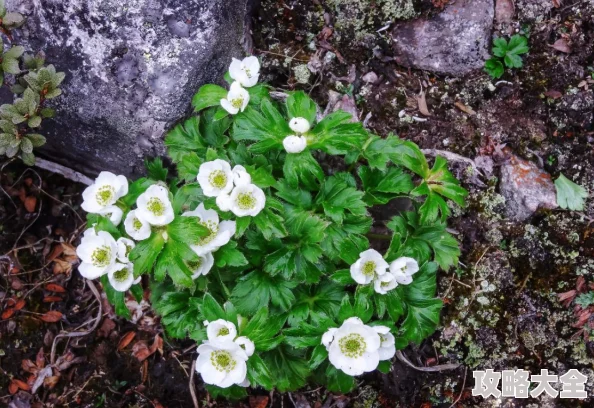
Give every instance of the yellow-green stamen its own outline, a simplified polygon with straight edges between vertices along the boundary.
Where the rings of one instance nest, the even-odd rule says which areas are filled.
[[[236,202],[239,208],[243,210],[248,210],[254,208],[256,204],[256,200],[252,193],[239,193],[237,197]]]
[[[372,261],[368,261],[364,263],[361,270],[362,270],[363,275],[368,276],[373,276],[375,272],[376,268],[376,263]]]
[[[163,202],[158,198],[154,197],[151,197],[148,202],[147,204],[147,208],[150,212],[156,216],[162,216],[165,212],[165,206]]]
[[[217,371],[225,372],[229,373],[234,369],[237,363],[229,352],[224,350],[217,350],[212,352],[210,359],[213,366]]]
[[[112,186],[106,185],[104,185],[99,188],[96,193],[96,199],[99,204],[103,206],[105,206],[109,205],[113,203],[113,199],[115,195],[115,190]]]
[[[342,338],[339,341],[339,345],[340,349],[345,356],[352,358],[356,358],[362,356],[366,349],[366,343],[364,339],[360,334],[356,333],[352,333]]]

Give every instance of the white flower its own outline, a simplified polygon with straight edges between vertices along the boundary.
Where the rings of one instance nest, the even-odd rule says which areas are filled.
[[[185,262],[190,270],[193,272],[192,279],[196,279],[200,276],[208,274],[214,263],[214,259],[212,253],[209,252],[198,256],[198,261]]]
[[[209,322],[207,329],[207,335],[209,343],[214,343],[228,341],[233,341],[237,335],[237,331],[235,326],[232,322],[221,319]]]
[[[248,357],[245,351],[236,343],[232,341],[226,341],[214,343],[207,341],[200,345],[197,350],[199,354],[196,363],[196,372],[201,375],[204,382],[208,384],[215,385],[222,388],[226,388],[235,384],[239,385],[245,382],[247,371],[247,363]],[[212,326],[211,322],[208,327]]]
[[[116,263],[117,253],[117,245],[115,240],[108,232],[104,231],[95,232],[94,229],[89,229],[84,234],[80,244],[77,248],[77,256],[83,261],[79,266],[79,271],[84,278],[89,279],[95,279],[103,275]]]
[[[222,193],[216,197],[216,203],[218,207],[221,211],[226,212],[230,211],[231,207],[231,199],[229,194]]]
[[[86,212],[93,213],[97,213],[109,206],[115,204],[117,200],[128,193],[128,182],[125,176],[117,176],[112,173],[104,171],[100,173],[93,184],[86,188],[83,192],[83,202],[81,206]]]
[[[200,165],[197,180],[205,196],[210,197],[216,197],[221,194],[231,192],[233,185],[234,175],[228,162],[220,159],[217,159],[213,161],[206,162]]]
[[[303,136],[299,136],[291,135],[283,138],[283,146],[287,153],[300,153],[305,149],[307,145],[307,139]]]
[[[174,218],[174,213],[171,202],[169,198],[169,192],[167,188],[159,185],[151,185],[147,190],[138,197],[137,202],[137,217],[147,222],[151,225],[158,226],[166,225],[172,222]]]
[[[126,263],[130,262],[128,257],[131,250],[135,247],[135,243],[133,240],[123,237],[122,237],[117,240],[117,258],[119,262]]]
[[[197,255],[204,255],[217,250],[222,246],[228,243],[236,231],[236,221],[225,221],[219,222],[219,216],[215,210],[206,210],[202,202],[195,210],[183,213],[182,216],[198,218],[198,222],[209,230],[209,234],[198,241],[194,243],[188,243]]]
[[[292,131],[301,134],[308,132],[310,128],[310,124],[308,120],[302,117],[295,117],[290,120],[289,125]]]
[[[348,318],[333,334],[333,339],[328,348],[330,363],[347,374],[353,376],[358,375],[375,370],[380,362],[379,351],[381,340],[379,334],[372,328],[362,323],[360,319],[356,318]]]
[[[256,216],[265,206],[266,198],[263,190],[253,184],[246,185],[241,185],[234,188],[230,195],[230,209],[237,217],[250,216]]]
[[[140,241],[149,238],[151,234],[151,227],[149,223],[139,218],[137,214],[137,210],[131,210],[127,215],[124,221],[124,225],[126,233],[134,239]]]
[[[239,82],[244,87],[251,87],[257,84],[259,75],[260,63],[258,59],[254,56],[249,56],[240,61],[240,60],[233,58],[229,68],[229,74],[232,79]]]
[[[240,336],[242,337],[239,337],[234,340],[238,345],[244,349],[248,357],[249,357],[253,354],[255,350],[255,346],[253,342],[248,338],[244,336]]]
[[[106,217],[116,226],[120,223],[123,216],[123,211],[119,207],[115,205],[111,205],[97,212],[99,214]]]
[[[380,347],[378,351],[380,360],[388,360],[392,358],[395,354],[396,350],[395,345],[395,339],[388,326],[375,326],[371,327],[378,333],[381,341]]]
[[[127,291],[132,285],[140,282],[141,277],[134,279],[133,267],[133,263],[115,263],[108,272],[108,276],[110,284],[116,291],[123,292]]]
[[[237,165],[232,168],[233,180],[235,186],[250,184],[251,184],[251,177],[247,171],[244,167],[240,165]]]
[[[387,262],[383,258],[375,249],[370,249],[360,253],[360,257],[350,268],[351,276],[358,284],[368,284],[377,276],[385,274],[389,266]]]
[[[328,351],[329,347],[332,342],[334,338],[335,332],[339,329],[335,328],[329,328],[323,335],[321,340],[323,345],[325,346]]]
[[[236,81],[231,84],[230,89],[227,95],[227,98],[221,99],[220,102],[221,106],[228,112],[233,115],[238,113],[239,111],[243,112],[248,104],[249,102],[250,96],[247,90],[244,89],[239,82]]]
[[[401,257],[393,261],[390,265],[390,270],[391,274],[395,276],[396,281],[400,284],[409,285],[413,280],[412,275],[419,271],[419,267],[417,262],[415,259],[408,257]]]
[[[398,286],[395,276],[391,273],[385,273],[385,274],[378,276],[374,279],[374,289],[376,293],[382,294],[386,294],[390,291]]]

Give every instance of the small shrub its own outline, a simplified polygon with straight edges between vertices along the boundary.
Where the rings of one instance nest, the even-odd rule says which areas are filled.
[[[508,43],[503,37],[495,38],[493,42],[494,46],[492,49],[493,56],[485,62],[485,71],[494,79],[500,78],[503,74],[506,68],[521,68],[523,64],[521,55],[527,53],[529,50],[527,37],[516,34],[511,37]]]
[[[165,140],[169,156],[178,169],[172,176],[159,159],[147,162],[148,176],[130,183],[124,178],[104,171],[83,195],[89,226],[77,251],[82,261],[79,270],[88,279],[100,278],[106,294],[119,316],[131,316],[125,305],[125,290],[140,299],[143,293],[140,280],[144,274],[151,290],[152,305],[161,318],[166,334],[172,338],[190,338],[199,343],[196,368],[213,396],[242,397],[248,385],[283,391],[296,390],[312,380],[334,391],[347,392],[355,387],[354,376],[377,369],[387,371],[395,351],[426,338],[437,328],[442,302],[436,295],[436,275],[439,268],[447,270],[457,265],[460,252],[457,240],[447,232],[448,199],[464,207],[466,192],[448,170],[446,160],[438,156],[431,168],[417,145],[391,134],[384,138],[370,134],[346,112],[337,111],[319,120],[316,105],[303,91],[291,92],[283,103],[271,99],[266,85],[258,83],[259,61],[251,56],[243,61],[234,60],[227,75],[231,90],[212,84],[202,86],[193,99],[196,114],[171,130]],[[372,218],[369,208],[389,203],[394,198],[409,198],[411,210],[393,216],[385,226],[390,233],[381,237],[390,242],[383,254],[371,248],[371,226],[383,223]],[[321,163],[333,155],[343,164],[327,172]]]

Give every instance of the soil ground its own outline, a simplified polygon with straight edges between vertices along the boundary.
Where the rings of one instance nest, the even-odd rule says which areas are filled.
[[[586,211],[541,210],[522,223],[505,218],[506,203],[500,192],[499,168],[512,153],[535,163],[555,178],[561,173],[593,192],[594,188],[594,93],[594,3],[586,1],[517,0],[512,20],[493,29],[499,35],[521,32],[529,37],[530,50],[521,69],[508,70],[498,82],[479,70],[460,80],[400,67],[392,61],[389,21],[394,18],[431,17],[448,3],[439,0],[414,2],[318,0],[263,0],[253,24],[254,53],[263,58],[263,79],[280,89],[304,89],[323,107],[335,91],[372,131],[384,136],[392,132],[419,144],[422,148],[444,150],[481,161],[480,175],[471,171],[463,160],[450,165],[471,193],[467,209],[455,208],[450,228],[462,243],[461,267],[440,276],[438,295],[445,300],[441,329],[419,347],[405,351],[415,365],[426,368],[445,363],[460,363],[458,370],[421,372],[397,361],[390,375],[373,374],[362,377],[359,389],[347,396],[333,395],[320,388],[289,394],[253,392],[248,400],[233,403],[212,400],[196,380],[201,406],[392,407],[519,407],[594,406],[594,402],[544,398],[521,400],[510,398],[485,401],[471,396],[472,370],[522,368],[536,374],[542,367],[561,374],[573,367],[588,375],[587,390],[594,394],[594,315],[575,304],[575,295],[594,291],[594,205],[588,200]],[[99,310],[99,303],[88,286],[75,271],[76,259],[72,252],[83,226],[80,207],[82,187],[55,175],[4,162],[0,175],[0,256],[0,407],[192,407],[189,385],[190,366],[194,355],[192,342],[163,342],[158,321],[145,302],[130,304],[137,309],[132,323],[116,318],[103,298],[103,317],[96,330],[84,337],[55,340],[58,333],[90,328]],[[32,376],[45,376],[45,384],[33,395],[26,382]],[[415,95],[424,90],[430,116],[421,114]],[[59,369],[47,371],[54,340]],[[377,215],[384,220],[396,214],[397,208],[388,205]],[[562,38],[570,48],[565,53],[549,46]],[[401,13],[386,13],[387,7],[409,7]],[[147,349],[151,355],[140,362]]]

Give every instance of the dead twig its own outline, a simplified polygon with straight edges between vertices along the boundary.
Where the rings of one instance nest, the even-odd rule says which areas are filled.
[[[71,169],[56,163],[37,157],[36,159],[35,166],[48,171],[62,175],[66,179],[87,185],[93,184],[93,180],[86,176],[81,173],[75,171]]]
[[[463,395],[465,387],[467,372],[468,367],[465,367],[465,368],[462,387],[459,395],[457,399],[451,404],[449,408],[452,408],[459,402]]]
[[[190,392],[193,402],[195,408],[200,408],[195,389],[194,384],[194,377],[196,361],[194,358],[192,364],[191,368],[191,372],[189,382],[189,386]]]
[[[396,356],[398,360],[402,362],[408,366],[416,370],[424,372],[439,372],[448,370],[452,370],[458,368],[461,364],[446,364],[429,367],[420,367],[416,366],[406,358],[406,356],[399,350],[396,351]]]
[[[78,332],[62,333],[58,334],[54,339],[51,350],[50,361],[52,365],[55,363],[55,355],[57,343],[60,338],[84,337],[90,334],[95,331],[99,324],[102,318],[103,311],[100,294],[94,283],[90,280],[86,280],[89,287],[96,298],[98,302],[98,311],[97,316],[94,323],[92,327],[85,331]]]

